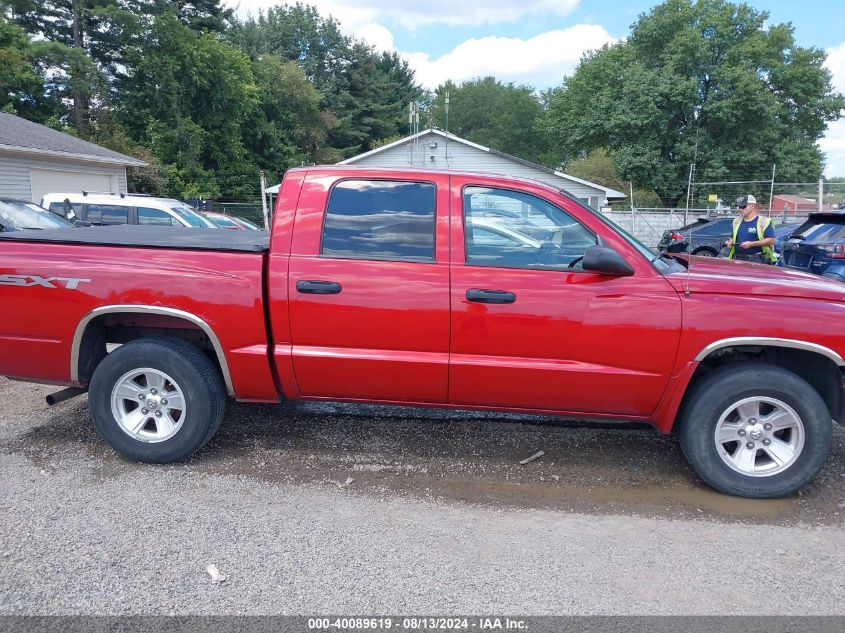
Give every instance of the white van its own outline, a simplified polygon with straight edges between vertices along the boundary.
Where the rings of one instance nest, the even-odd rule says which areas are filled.
[[[159,198],[134,194],[116,194],[85,192],[76,193],[48,193],[41,198],[41,206],[58,215],[65,217],[65,200],[69,201],[75,216],[67,219],[79,219],[97,226],[123,224],[169,226],[203,228],[218,228],[214,224],[202,216],[185,203],[175,199]]]

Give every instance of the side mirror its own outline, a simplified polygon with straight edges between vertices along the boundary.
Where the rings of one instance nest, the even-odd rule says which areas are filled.
[[[597,244],[587,248],[584,255],[582,263],[582,269],[597,273],[618,276],[629,276],[634,274],[634,268],[627,262],[614,250],[607,246]]]
[[[86,228],[91,227],[94,225],[90,222],[89,222],[81,220],[73,220],[74,227],[75,226],[81,228]]]

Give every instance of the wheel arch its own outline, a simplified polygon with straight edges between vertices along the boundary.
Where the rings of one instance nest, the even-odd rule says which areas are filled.
[[[731,337],[712,342],[703,348],[695,357],[695,362],[702,362],[715,353],[726,348],[751,347],[764,347],[794,349],[815,353],[825,357],[832,361],[839,367],[845,367],[845,359],[835,351],[819,344],[799,340],[770,337]]]
[[[754,360],[781,367],[790,371],[802,378],[816,390],[825,402],[833,419],[845,426],[845,359],[837,352],[823,345],[800,340],[770,337],[733,337],[716,341],[703,348],[694,359],[697,366],[684,390],[683,402],[699,378],[713,369],[735,361]],[[682,402],[677,412],[684,406]]]
[[[186,331],[200,331],[207,341],[220,369],[227,392],[231,397],[235,394],[225,354],[219,339],[210,325],[202,318],[192,313],[174,308],[136,304],[119,304],[113,305],[101,306],[90,311],[77,324],[71,345],[70,362],[70,380],[74,385],[82,386],[86,383],[94,369],[105,354],[105,339],[101,337],[105,326],[105,319],[116,320],[120,325],[121,317],[156,318],[165,322],[166,326],[175,332]],[[137,328],[142,332],[146,327],[142,325]]]

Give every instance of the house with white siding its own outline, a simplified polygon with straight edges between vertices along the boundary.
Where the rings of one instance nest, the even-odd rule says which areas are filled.
[[[0,112],[0,197],[10,197],[39,202],[44,193],[88,191],[122,193],[127,193],[126,168],[130,166],[147,166],[146,162],[105,148],[70,135],[7,113]]]
[[[368,167],[400,168],[417,167],[500,174],[508,176],[537,180],[566,191],[573,196],[581,199],[595,209],[603,207],[613,200],[624,199],[626,194],[504,153],[475,143],[438,129],[428,129],[345,160],[339,164],[352,164]]]

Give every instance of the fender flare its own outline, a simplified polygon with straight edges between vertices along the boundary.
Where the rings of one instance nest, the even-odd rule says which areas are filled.
[[[100,316],[107,314],[149,314],[175,317],[192,323],[200,328],[208,338],[212,345],[220,366],[227,392],[231,396],[235,395],[225,354],[222,346],[218,338],[209,324],[197,315],[178,309],[140,304],[122,304],[102,306],[94,309],[87,313],[77,324],[71,346],[70,363],[70,380],[75,385],[80,385],[79,374],[79,356],[83,336],[90,322]]]
[[[709,344],[700,351],[693,360],[699,363],[713,352],[726,347],[743,346],[758,346],[781,347],[809,351],[826,357],[832,361],[839,367],[845,367],[845,360],[841,355],[827,347],[814,343],[799,340],[770,337],[733,337],[715,341]]]

